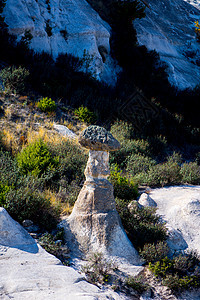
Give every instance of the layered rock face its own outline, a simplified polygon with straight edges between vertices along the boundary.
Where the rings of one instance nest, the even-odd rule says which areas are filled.
[[[147,0],[148,7],[145,9],[146,17],[140,20],[138,19],[133,22],[137,32],[138,41],[140,45],[145,45],[150,50],[155,50],[160,54],[161,60],[167,63],[168,67],[169,81],[180,89],[188,88],[192,88],[199,84],[200,67],[199,66],[199,53],[200,55],[199,45],[196,39],[194,22],[200,19],[199,0],[195,1],[191,0],[166,0],[162,1],[156,0]]]
[[[130,242],[123,228],[118,214],[116,210],[112,184],[107,179],[109,173],[109,154],[108,150],[112,151],[118,149],[120,145],[105,129],[97,126],[90,126],[83,133],[79,139],[81,144],[87,147],[95,149],[97,150],[89,150],[89,157],[85,172],[86,180],[76,202],[71,215],[61,223],[66,228],[66,237],[71,236],[72,244],[79,249],[82,256],[86,255],[92,252],[101,252],[105,255],[111,256],[119,260],[139,265],[140,261],[137,253]],[[105,149],[108,151],[101,151]]]
[[[33,300],[41,300],[45,299],[52,300],[64,299],[69,300],[80,300],[89,299],[94,300],[99,299],[104,300],[108,299],[112,300],[125,299],[125,297],[118,297],[118,295],[111,291],[101,291],[98,287],[88,283],[83,276],[73,269],[71,267],[63,266],[59,260],[52,255],[48,253],[38,245],[35,241],[27,232],[27,231],[11,218],[4,208],[0,208],[0,299],[3,300],[13,299],[18,300],[26,299]]]
[[[55,58],[61,53],[69,53],[82,58],[85,52],[87,54],[90,62],[90,70],[97,78],[101,78],[111,83],[115,81],[116,74],[113,67],[114,63],[109,55],[110,49],[109,43],[110,33],[110,28],[108,24],[102,20],[99,16],[90,6],[85,0],[29,0],[25,1],[21,0],[7,0],[4,10],[5,21],[8,25],[10,33],[16,35],[20,41],[28,29],[33,37],[29,46],[38,52],[44,51],[51,54]]]

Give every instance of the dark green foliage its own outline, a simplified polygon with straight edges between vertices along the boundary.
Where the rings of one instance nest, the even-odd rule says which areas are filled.
[[[19,178],[14,188],[9,191],[6,196],[6,203],[4,207],[6,208],[8,212],[13,218],[21,223],[24,219],[28,219],[32,220],[36,224],[37,224],[42,228],[49,230],[55,228],[59,219],[59,211],[51,206],[50,201],[42,196],[40,191],[42,190],[43,181],[31,176],[26,176],[28,177],[23,177]]]
[[[180,169],[181,169],[180,165],[176,162],[169,158],[167,162],[162,164],[159,164],[151,168],[147,173],[147,184],[151,186],[157,186],[172,185],[179,184],[181,181]]]
[[[52,112],[56,110],[56,106],[55,101],[54,102],[51,98],[45,97],[46,98],[42,98],[37,104],[37,107],[43,112]]]
[[[10,187],[1,183],[0,184],[0,206],[4,206],[6,201],[6,194],[9,192],[10,188]]]
[[[154,165],[152,163],[152,166],[147,168],[149,169],[145,173],[144,171],[136,175],[133,179],[141,184],[145,184],[151,186],[159,186],[172,185],[179,184],[182,182],[181,167],[181,159],[179,155],[175,154],[172,154],[174,155],[168,157],[166,162]]]
[[[155,166],[156,163],[157,162],[146,156],[144,156],[140,154],[133,154],[126,160],[128,161],[127,165],[127,169],[126,169],[129,174],[133,176],[137,174],[137,173],[146,172],[150,170],[153,166]]]
[[[30,73],[29,72],[27,69],[21,66],[17,67],[11,66],[13,67],[8,67],[3,69],[0,73],[0,77],[2,78],[3,84],[5,88],[8,92],[24,94],[23,93],[26,91],[27,87],[28,78]]]
[[[166,242],[160,241],[157,243],[149,244],[145,244],[143,248],[143,250],[140,250],[140,254],[143,259],[147,262],[155,262],[164,258],[168,255],[169,251],[169,248]]]
[[[111,128],[111,132],[116,139],[121,143],[121,149],[110,154],[110,162],[113,163],[117,163],[122,169],[126,168],[130,156],[135,154],[149,156],[151,153],[151,146],[148,141],[140,138],[140,139],[135,137],[135,132],[131,124],[125,123],[127,122],[118,121],[113,124]]]
[[[69,203],[70,206],[73,206],[80,192],[81,188],[80,178],[82,178],[83,174],[82,175],[82,176],[71,182],[67,184],[67,181],[65,186],[63,186],[65,182],[60,181],[61,185],[60,188],[59,193],[61,197],[63,202],[65,202]]]
[[[150,269],[156,277],[160,277],[158,276],[164,277],[167,275],[165,274],[172,272],[173,268],[173,261],[167,257],[166,257],[162,259],[161,260],[156,262],[155,264],[149,263],[149,267]]]
[[[188,183],[196,185],[200,184],[200,165],[199,165],[195,162],[191,162],[189,163],[184,163],[181,167],[180,173],[182,177],[182,182],[184,183]]]
[[[200,167],[200,153],[199,151],[196,155],[196,162]]]
[[[0,151],[0,180],[1,184],[9,186],[15,185],[18,180],[18,179],[20,176],[19,170],[16,162],[11,156],[8,152]]]
[[[199,269],[200,265],[200,261],[196,254],[191,253],[184,256],[180,255],[172,259],[166,257],[157,262],[153,264],[149,262],[149,267],[155,276],[161,278],[163,284],[167,286],[174,291],[178,291],[191,288],[191,287],[196,288],[200,288],[200,274]]]
[[[45,172],[48,170],[54,169],[58,165],[59,159],[52,156],[48,149],[47,145],[40,139],[31,144],[30,144],[20,152],[17,156],[17,160],[20,171],[24,174],[32,174],[35,176],[40,176]]]
[[[56,239],[57,241],[56,237],[49,233],[45,233],[39,239],[39,243],[46,251],[60,259],[64,265],[68,265],[69,263],[68,258],[69,260],[69,251],[66,247],[63,247],[61,243],[55,243]],[[57,234],[61,233],[61,235],[63,231],[61,229]]]
[[[114,190],[114,196],[119,198],[121,199],[132,200],[137,198],[138,196],[138,192],[137,185],[131,180],[130,180],[124,176],[122,176],[122,172],[116,164],[111,170],[111,173],[109,178],[111,183],[113,184]]]
[[[48,252],[53,255],[57,256],[58,253],[60,249],[60,245],[56,245],[54,239],[53,235],[49,233],[46,233],[41,236],[39,240],[39,244]]]
[[[50,185],[59,192],[64,195],[65,201],[67,200],[71,204],[73,204],[79,191],[81,182],[84,180],[84,170],[86,163],[87,159],[86,155],[81,148],[77,147],[69,141],[63,141],[58,145],[49,144],[49,148],[54,157],[59,157],[59,164],[56,168],[52,173],[52,177],[49,182]]]
[[[141,294],[149,288],[148,284],[145,282],[143,277],[139,275],[140,276],[133,277],[131,276],[126,279],[125,284],[126,285],[129,287],[130,287],[135,290],[140,294]]]
[[[74,110],[74,114],[78,117],[79,120],[85,122],[89,124],[95,124],[97,120],[97,116],[91,111],[86,107],[83,106],[83,105],[78,108]]]
[[[162,223],[159,216],[155,214],[155,209],[149,208],[140,208],[136,205],[130,212],[127,206],[127,202],[123,200],[116,199],[116,204],[117,210],[121,218],[124,227],[126,231],[129,238],[137,249],[143,249],[143,246],[148,243],[156,243],[159,241],[164,241],[167,236],[167,231],[164,224]]]

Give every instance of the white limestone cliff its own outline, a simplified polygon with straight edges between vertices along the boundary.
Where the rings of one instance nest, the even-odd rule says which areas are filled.
[[[110,35],[110,28],[108,24],[102,20],[99,16],[90,6],[85,0],[25,0],[7,0],[3,13],[10,33],[16,35],[20,41],[26,31],[30,31],[33,37],[30,44],[31,48],[38,52],[44,51],[51,54],[55,58],[62,53],[68,53],[81,58],[86,54],[92,59],[90,66],[90,70],[97,79],[102,79],[111,84],[116,80],[116,75],[113,61],[109,55],[110,49],[109,43]],[[47,26],[49,25],[52,35],[48,34]],[[104,59],[102,56],[102,50],[103,52]]]
[[[194,22],[200,19],[200,0],[191,1],[193,0],[165,0],[161,1],[157,0],[147,0],[146,2],[148,6],[145,11],[147,17],[135,20],[134,25],[136,29],[138,41],[140,45],[145,45],[150,50],[156,50],[160,55],[161,60],[167,63],[168,68],[169,80],[171,84],[176,86],[180,89],[189,88],[194,88],[199,82],[200,68],[199,64],[200,46],[196,39],[195,28]]]

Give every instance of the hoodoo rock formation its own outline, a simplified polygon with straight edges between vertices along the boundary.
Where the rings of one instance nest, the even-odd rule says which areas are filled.
[[[89,150],[89,157],[85,171],[86,180],[76,202],[71,215],[62,222],[66,232],[66,238],[71,240],[71,245],[73,244],[79,250],[79,254],[83,256],[96,251],[101,252],[107,256],[111,256],[117,260],[124,261],[134,264],[139,265],[141,264],[137,253],[128,238],[123,228],[118,214],[116,210],[112,184],[107,179],[110,173],[109,168],[109,151],[114,151],[120,148],[119,142],[108,132],[104,128],[97,126],[90,126],[82,132],[79,138],[79,143]]]

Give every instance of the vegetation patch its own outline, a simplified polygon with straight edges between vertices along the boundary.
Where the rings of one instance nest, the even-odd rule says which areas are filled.
[[[133,200],[137,198],[139,194],[138,193],[137,185],[135,184],[133,180],[129,180],[129,179],[122,175],[122,171],[119,169],[118,165],[115,165],[111,167],[110,181],[113,185],[114,189],[114,196],[120,198],[120,199]]]
[[[149,262],[149,268],[153,273],[157,277],[162,279],[163,284],[168,286],[171,290],[176,291],[181,291],[186,289],[195,288],[200,288],[200,273],[199,269],[200,265],[200,261],[198,255],[194,253],[191,253],[186,255],[179,255],[172,259],[166,257],[160,260],[153,264]]]
[[[151,208],[140,207],[137,203],[133,206],[131,210],[126,206],[128,205],[127,201],[122,199],[116,198],[116,206],[124,227],[130,240],[131,240],[134,246],[138,250],[143,249],[144,245],[148,243],[153,243],[166,240],[167,236],[167,231],[164,224],[161,221],[160,216],[156,215],[155,209]]]
[[[54,112],[56,110],[56,106],[55,101],[50,98],[46,97],[44,98],[43,98],[37,102],[36,106],[43,112]]]
[[[26,91],[27,87],[27,84],[30,73],[29,72],[27,69],[21,66],[17,67],[13,66],[12,67],[8,67],[3,69],[0,73],[0,76],[2,80],[4,87],[5,88],[7,92],[13,93],[22,94]]]
[[[88,124],[95,124],[97,120],[97,118],[96,114],[91,111],[86,107],[82,106],[80,106],[80,107],[74,110],[75,117],[76,116],[77,116],[79,120],[87,123]]]
[[[108,282],[110,276],[112,271],[116,268],[115,267],[113,263],[109,261],[109,262],[104,258],[102,253],[97,253],[99,252],[91,254],[92,255],[88,258],[88,262],[84,267],[83,265],[82,270],[85,274],[88,281],[94,284],[99,284],[97,283],[103,284],[107,282]]]
[[[47,146],[40,138],[40,140],[34,142],[34,143],[30,144],[20,152],[17,156],[17,160],[20,171],[24,174],[30,174],[30,173],[36,176],[41,176],[43,173],[55,168],[58,164],[59,162],[59,158],[53,157],[49,151]]]

